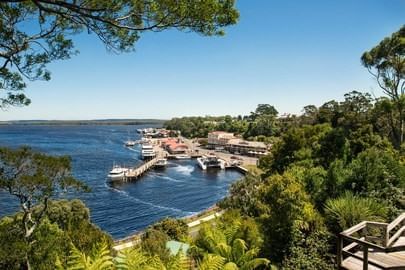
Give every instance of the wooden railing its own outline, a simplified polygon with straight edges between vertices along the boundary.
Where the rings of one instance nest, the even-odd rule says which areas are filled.
[[[370,250],[378,252],[391,253],[389,252],[405,251],[405,245],[401,246],[391,246],[405,233],[405,211],[391,223],[385,223],[368,221],[364,221],[344,231],[339,234],[338,245],[337,263],[340,268],[344,259],[348,256],[361,260],[363,264],[363,270],[368,269],[369,264],[384,269],[384,267],[377,262],[368,260]],[[363,252],[362,256],[355,254],[358,250]],[[344,245],[345,242],[349,244]],[[356,250],[353,253],[352,250]]]

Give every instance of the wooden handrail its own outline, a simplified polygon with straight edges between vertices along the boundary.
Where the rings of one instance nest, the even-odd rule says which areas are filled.
[[[401,251],[405,251],[405,245],[393,247],[391,247],[399,237],[403,235],[405,231],[405,212],[393,221],[394,222],[388,223],[377,222],[369,221],[364,221],[352,227],[347,229],[339,234],[338,245],[338,252],[337,261],[339,266],[341,266],[343,261],[343,255],[347,255],[361,260],[363,261],[363,269],[368,269],[369,263],[375,265],[375,263],[368,261],[368,250],[373,248],[373,251],[377,251],[387,253]],[[364,237],[358,238],[351,235],[362,230],[367,230],[367,227],[375,227],[383,229],[381,238],[370,236],[364,235]],[[363,255],[362,257],[348,251],[357,246],[362,246]],[[382,244],[383,246],[369,242],[368,243],[367,239],[382,240]],[[396,232],[391,238],[390,236],[390,232],[399,225],[403,225]],[[343,243],[344,239],[348,239],[351,243],[345,246]]]
[[[387,243],[387,247],[389,247],[403,234],[405,230],[405,226],[401,227],[391,238],[390,237]]]
[[[346,235],[350,235],[366,227],[367,223],[367,221],[364,221],[360,223],[342,232],[341,234]]]
[[[387,228],[388,232],[389,232],[398,225],[402,222],[405,221],[405,212],[403,213],[393,221],[390,224],[389,223]]]
[[[341,232],[341,235],[342,237],[352,241],[353,242],[360,244],[361,246],[365,246],[369,248],[372,248],[376,250],[383,251],[383,252],[385,251],[385,247],[380,246],[366,241],[364,240],[359,239],[352,236],[343,234]]]

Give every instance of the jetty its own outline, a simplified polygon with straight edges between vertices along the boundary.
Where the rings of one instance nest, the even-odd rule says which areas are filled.
[[[369,221],[364,221],[340,233],[338,241],[338,249],[337,260],[339,269],[354,270],[360,270],[401,269],[405,269],[405,211],[396,219],[390,223],[386,223]]]
[[[149,160],[138,167],[134,168],[130,168],[125,175],[125,177],[124,181],[128,181],[139,178],[141,176],[150,169],[153,168],[160,158],[161,157],[157,156],[150,160]]]

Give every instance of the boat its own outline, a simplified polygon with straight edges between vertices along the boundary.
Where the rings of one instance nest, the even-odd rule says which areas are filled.
[[[125,140],[125,145],[126,147],[130,147],[135,146],[135,144],[138,142],[131,140],[127,140],[126,142]]]
[[[124,142],[125,146],[128,147],[132,147],[136,145],[137,143],[138,142],[130,139],[129,138],[129,131],[128,133],[128,137],[127,141]]]
[[[143,145],[142,143],[141,158],[144,159],[150,159],[155,157],[156,156],[156,152],[154,150],[152,145],[144,143]]]
[[[178,155],[174,155],[174,158],[179,160],[184,159],[188,159],[192,158],[188,155],[184,154],[180,154]]]
[[[154,166],[154,167],[158,168],[162,168],[166,166],[167,164],[167,159],[163,158],[159,159],[158,159]]]
[[[199,166],[202,170],[206,170],[209,168],[216,168],[225,169],[225,161],[221,159],[214,155],[207,155],[209,156],[204,156],[197,158],[197,162]]]
[[[108,177],[110,180],[111,181],[117,181],[124,180],[127,172],[128,172],[129,169],[124,167],[122,167],[118,165],[114,165],[111,171],[109,172]]]

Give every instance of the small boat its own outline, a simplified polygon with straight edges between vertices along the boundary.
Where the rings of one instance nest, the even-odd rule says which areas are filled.
[[[216,168],[225,169],[225,161],[221,159],[214,155],[210,155],[206,156],[203,156],[199,158],[197,158],[197,162],[199,166],[202,170],[206,170],[209,168]]]
[[[162,168],[166,166],[167,164],[167,159],[163,158],[159,159],[158,159],[154,166],[154,167],[158,168]]]
[[[135,144],[138,142],[131,140],[127,140],[126,142],[125,140],[125,145],[126,147],[130,147],[135,146]]]
[[[117,181],[124,180],[127,172],[128,172],[129,169],[124,167],[122,167],[118,165],[114,165],[111,171],[109,172],[108,177],[110,180],[111,181]]]
[[[180,154],[178,155],[174,155],[174,158],[179,160],[184,159],[188,159],[192,158],[188,155],[184,154]]]

